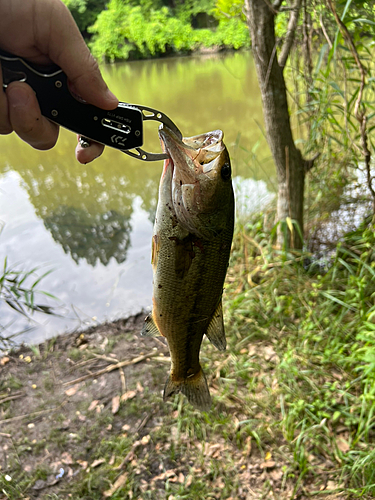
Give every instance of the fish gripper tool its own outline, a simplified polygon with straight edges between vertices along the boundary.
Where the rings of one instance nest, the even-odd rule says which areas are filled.
[[[2,70],[3,90],[14,81],[25,82],[30,85],[36,94],[42,115],[61,126],[82,136],[84,141],[94,141],[121,151],[137,159],[144,161],[153,161],[166,159],[168,155],[164,153],[151,153],[142,149],[143,143],[143,121],[153,120],[161,123],[170,129],[181,139],[182,135],[180,131],[170,118],[161,112],[149,107],[120,102],[117,108],[110,110],[104,110],[86,102],[72,92],[70,88],[67,76],[58,65],[37,65],[0,49],[0,61]]]

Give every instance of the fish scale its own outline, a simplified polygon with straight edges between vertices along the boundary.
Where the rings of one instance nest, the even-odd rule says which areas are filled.
[[[196,160],[205,148],[195,147],[186,154],[186,144],[198,142],[195,137],[181,140],[167,131],[160,134],[172,159],[165,161],[159,189],[159,198],[154,227],[152,260],[153,270],[153,309],[143,328],[142,334],[163,335],[167,339],[171,357],[171,373],[164,390],[164,399],[177,392],[182,391],[195,407],[208,410],[211,401],[205,377],[199,363],[199,353],[204,333],[219,349],[225,349],[225,335],[223,326],[221,300],[224,280],[228,264],[234,224],[234,196],[230,179],[223,180],[220,175],[222,165],[228,165],[229,156],[221,138],[219,151],[213,153],[208,149],[209,158],[213,157],[211,170],[205,167],[210,174],[204,173],[202,165]],[[187,212],[181,216],[180,209],[184,196],[177,191],[196,177],[199,181],[199,193],[204,198],[191,201],[192,205],[186,204]],[[204,138],[201,142],[206,143],[210,136],[221,131],[217,131],[199,136]],[[178,193],[175,200],[173,192]],[[198,210],[202,204],[203,211]],[[223,199],[217,200],[218,195]]]

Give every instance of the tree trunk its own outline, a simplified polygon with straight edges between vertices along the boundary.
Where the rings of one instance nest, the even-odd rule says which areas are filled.
[[[267,138],[275,162],[278,181],[277,219],[279,223],[277,243],[281,247],[301,249],[303,244],[299,229],[303,236],[303,204],[304,196],[305,162],[300,151],[295,146],[291,130],[287,99],[286,88],[282,69],[278,63],[274,25],[274,19],[276,12],[268,0],[245,0],[246,15],[251,37],[253,54],[261,93]],[[299,230],[293,223],[293,232],[289,230],[286,224],[287,217],[293,220],[298,224]]]

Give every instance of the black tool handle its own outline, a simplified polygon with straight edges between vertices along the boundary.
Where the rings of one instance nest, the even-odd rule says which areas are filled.
[[[66,74],[57,65],[45,66],[35,65],[16,56],[0,50],[0,60],[2,69],[3,83],[4,90],[12,81],[23,81],[30,85],[35,92],[39,103],[42,115],[65,128],[99,143],[121,150],[127,150],[142,146],[143,142],[143,111],[121,102],[116,109],[107,111],[82,101],[78,96],[74,96],[69,88]]]

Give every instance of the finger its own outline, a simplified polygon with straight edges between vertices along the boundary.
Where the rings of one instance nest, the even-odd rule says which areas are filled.
[[[0,134],[4,135],[8,134],[12,132],[12,128],[9,120],[8,111],[8,103],[6,95],[3,89],[3,84],[1,64],[0,65]]]
[[[13,129],[21,139],[28,143],[36,149],[44,150],[52,148],[55,144],[57,140],[59,130],[57,125],[44,118],[41,114],[38,102],[35,93],[27,83],[13,82],[7,87],[6,94],[8,101],[10,123]]]
[[[39,8],[51,8],[51,25],[48,31],[48,54],[51,59],[62,68],[67,75],[69,80],[78,94],[86,101],[103,109],[114,109],[118,104],[118,99],[111,93],[102,77],[97,63],[91,54],[85,43],[69,10],[62,2],[56,2],[49,0],[46,2],[36,2]],[[58,15],[55,14],[58,8]]]
[[[90,146],[83,148],[78,142],[76,149],[76,158],[80,163],[85,164],[90,162],[97,158],[103,153],[104,147],[103,145],[95,142],[90,142]]]

